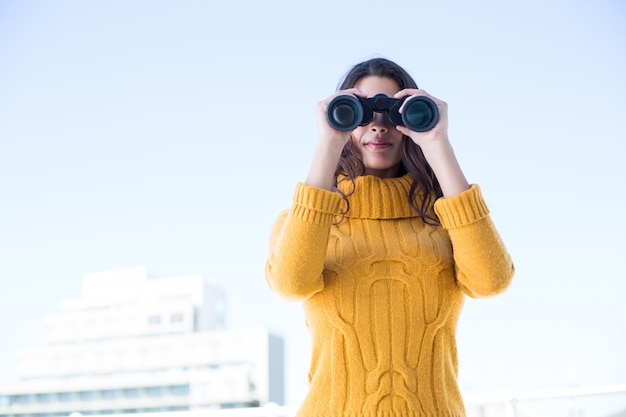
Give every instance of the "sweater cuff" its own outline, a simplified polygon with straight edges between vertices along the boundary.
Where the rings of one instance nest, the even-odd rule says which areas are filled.
[[[489,211],[483,199],[479,186],[474,183],[469,189],[455,196],[447,198],[441,198],[436,201],[434,207],[443,227],[447,229],[452,229],[471,224],[489,216]]]
[[[339,210],[342,198],[338,193],[306,185],[307,184],[299,183],[296,186],[295,194],[293,198],[292,215],[299,219],[313,223],[330,223],[335,215],[339,214]]]

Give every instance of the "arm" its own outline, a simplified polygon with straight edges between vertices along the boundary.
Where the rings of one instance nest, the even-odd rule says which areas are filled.
[[[436,103],[439,111],[439,121],[433,129],[425,132],[414,132],[404,127],[398,126],[398,130],[410,137],[421,149],[439,182],[444,196],[435,202],[435,210],[443,226],[448,231],[453,247],[458,282],[468,296],[477,297],[495,295],[505,290],[510,284],[514,271],[514,267],[510,257],[490,218],[488,209],[483,199],[478,186],[470,186],[456,158],[448,137],[448,107],[446,103],[430,95],[422,90],[406,89],[396,93],[395,98],[417,95],[428,96]]]
[[[452,243],[458,283],[466,294],[472,297],[482,297],[491,296],[501,293],[510,285],[514,272],[514,266],[506,249],[489,216],[489,212],[477,185],[473,185],[469,190],[451,198],[440,198],[435,204],[435,210],[442,223],[443,227],[447,229]]]
[[[313,157],[312,163],[304,184],[326,190],[332,190],[334,183],[334,178],[337,167],[343,148],[350,139],[350,132],[342,132],[335,129],[330,126],[327,120],[326,113],[328,106],[334,97],[341,94],[353,94],[356,96],[366,97],[366,94],[355,88],[339,91],[324,100],[319,102],[317,106],[318,134],[318,142]]]
[[[291,208],[288,212],[282,213],[272,229],[270,240],[270,252],[265,271],[268,284],[273,291],[286,298],[295,300],[307,298],[323,289],[322,274],[331,227],[334,217],[339,211],[341,196],[336,193],[298,183]]]
[[[441,187],[444,197],[451,197],[459,194],[471,188],[458,162],[448,138],[448,111],[446,103],[430,95],[423,90],[410,89],[406,89],[397,93],[394,97],[399,98],[418,95],[426,96],[432,99],[437,105],[439,112],[439,120],[432,130],[424,132],[414,132],[405,127],[397,126],[397,129],[401,131],[404,135],[409,136],[421,149],[428,163],[432,169]]]
[[[338,94],[346,94],[364,95],[358,89],[351,89],[338,92],[317,104],[318,140],[310,169],[305,182],[297,185],[291,209],[281,214],[272,229],[270,240],[270,251],[265,271],[268,284],[272,290],[288,299],[301,299],[309,297],[323,288],[322,274],[331,226],[335,215],[339,213],[341,196],[333,191],[335,171],[343,148],[350,138],[350,132],[341,132],[334,129],[329,125],[326,115],[328,104]]]

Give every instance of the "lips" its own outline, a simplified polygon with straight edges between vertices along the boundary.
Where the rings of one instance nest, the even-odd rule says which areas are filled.
[[[369,148],[373,150],[383,150],[388,148],[392,146],[392,144],[388,142],[382,141],[370,141],[365,145]]]

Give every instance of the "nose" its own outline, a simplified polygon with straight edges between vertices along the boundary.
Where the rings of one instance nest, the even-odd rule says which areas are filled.
[[[369,125],[369,131],[376,133],[386,133],[389,129],[389,125],[386,118],[384,113],[374,112],[373,118]]]

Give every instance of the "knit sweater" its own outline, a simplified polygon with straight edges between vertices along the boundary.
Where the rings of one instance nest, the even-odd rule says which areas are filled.
[[[407,198],[412,179],[407,175],[399,178],[383,179],[372,176],[357,177],[353,193],[349,195],[349,210],[337,225],[338,215],[344,202],[338,193],[298,184],[291,209],[282,213],[274,225],[270,240],[270,252],[266,267],[266,278],[270,288],[285,298],[302,301],[307,325],[313,339],[308,392],[297,417],[463,417],[465,412],[457,381],[458,365],[455,333],[465,294],[474,297],[491,296],[502,292],[509,284],[513,274],[513,264],[490,218],[478,186],[472,185],[470,189],[454,197],[439,199],[433,204],[442,226],[426,224],[409,206]],[[350,181],[339,183],[345,194],[353,191]]]

